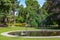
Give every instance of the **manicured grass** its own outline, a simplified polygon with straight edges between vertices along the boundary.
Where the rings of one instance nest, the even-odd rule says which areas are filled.
[[[60,40],[60,38],[25,38],[15,37],[11,38],[13,37],[8,37],[0,35],[0,40]],[[5,28],[0,28],[0,33],[9,31],[18,30],[36,30],[38,29],[32,28],[27,28],[27,29],[24,27],[7,27]]]

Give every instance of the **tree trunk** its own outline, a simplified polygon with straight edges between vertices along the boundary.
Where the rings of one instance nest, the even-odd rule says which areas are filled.
[[[15,19],[15,18],[16,6],[16,1],[14,0],[13,5],[13,14],[14,26],[16,22]]]

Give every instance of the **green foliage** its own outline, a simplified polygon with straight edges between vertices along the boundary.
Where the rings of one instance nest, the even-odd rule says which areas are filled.
[[[60,9],[59,10],[60,7],[60,0],[46,0],[46,1],[42,8],[46,9],[48,13],[48,15],[45,20],[47,20],[42,22],[42,23],[46,25],[54,25],[58,27],[59,24],[60,26],[60,18],[59,14],[60,16],[60,10],[59,12]],[[59,16],[59,18],[57,17]]]
[[[26,9],[22,6],[24,5],[20,5],[18,11],[19,12],[18,15],[18,19],[16,20],[19,20],[21,22],[25,22],[26,18]]]
[[[33,19],[30,23],[31,26],[34,27],[38,27],[38,23],[34,20]]]
[[[19,17],[15,20],[19,23],[24,23],[24,18],[21,16]]]
[[[15,9],[15,8],[17,5],[16,6],[17,0],[0,0],[0,16],[1,14],[0,18],[2,18],[0,21],[0,23],[3,19],[4,21],[2,21],[6,23],[5,24],[9,21],[6,19],[10,19],[8,17],[12,10]],[[14,10],[13,14],[15,12]],[[15,16],[14,15],[14,17],[15,17]],[[7,21],[5,21],[5,20],[6,20]]]
[[[19,5],[19,2],[17,0],[0,0],[0,19],[2,18],[3,19],[5,20],[7,17],[9,23],[9,21],[13,21],[9,19],[11,17],[11,19],[13,19],[14,22],[14,24],[16,21],[17,23],[25,23],[26,22],[28,24],[34,27],[37,27],[42,25],[58,25],[58,22],[56,21],[56,19],[60,12],[59,12],[59,9],[60,7],[58,7],[60,5],[56,6],[57,4],[56,5],[53,3],[53,1],[56,2],[56,0],[55,1],[53,0],[54,1],[48,0],[45,3],[41,9],[39,3],[37,2],[37,0],[25,0],[25,3],[26,3],[26,7],[24,7],[23,5]],[[18,13],[18,16],[15,16],[16,9]],[[13,11],[13,13],[12,14],[10,14],[11,11]],[[51,1],[50,3],[49,1]],[[11,15],[13,15],[12,17]],[[7,16],[10,16],[10,17]],[[53,4],[51,5],[51,4]],[[55,9],[55,8],[57,8]],[[58,10],[56,11],[56,10]],[[58,14],[56,15],[56,14]],[[58,2],[58,1],[57,1]],[[59,3],[58,3],[59,4]],[[0,21],[1,21],[1,20]]]
[[[9,0],[0,0],[0,10],[4,12],[7,12],[5,11],[9,12],[10,9],[12,5],[11,6],[11,1]]]
[[[39,9],[40,6],[36,0],[26,0],[25,2],[27,6],[26,7],[25,9],[22,5],[20,5],[19,10],[18,18],[20,22],[22,20],[23,22],[23,19],[25,23],[26,21],[26,23],[31,25],[32,26],[36,26],[37,28],[38,24],[36,21],[37,20],[38,22],[39,17],[37,16],[40,16],[40,7]],[[20,18],[19,19],[19,17],[20,17]],[[22,17],[22,18],[21,19],[21,17]]]

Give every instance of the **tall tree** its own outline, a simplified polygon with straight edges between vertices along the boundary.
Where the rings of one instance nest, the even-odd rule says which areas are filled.
[[[48,17],[47,18],[47,19],[50,18],[48,21],[49,22],[50,20],[50,25],[52,21],[53,24],[52,25],[56,24],[54,23],[56,22],[59,26],[60,24],[60,20],[59,22],[60,18],[60,0],[46,0],[46,2],[44,6],[44,7],[47,11],[50,16]]]
[[[20,5],[19,8],[18,13],[19,11],[18,15],[18,18],[19,22],[24,23],[26,18],[26,8],[23,7],[23,5]]]
[[[14,18],[14,22],[15,22],[15,18],[14,18],[15,17],[16,7],[17,7],[17,3],[19,2],[17,0],[0,0],[0,12],[2,15],[4,15],[4,18],[2,18],[5,21],[5,24],[7,22],[7,17],[10,12],[13,11],[13,14],[14,15],[13,18]],[[5,18],[5,19],[4,19]]]
[[[11,10],[11,5],[12,7],[11,2],[10,0],[0,0],[0,14],[3,15],[2,19],[5,24],[6,24],[7,20],[7,16],[10,10]]]
[[[38,21],[37,19],[39,19],[40,13],[40,6],[37,1],[38,0],[26,0],[26,2],[25,2],[27,7],[26,8],[27,12],[26,19],[27,24],[30,24],[32,26],[36,26],[37,28],[38,24],[37,20]]]

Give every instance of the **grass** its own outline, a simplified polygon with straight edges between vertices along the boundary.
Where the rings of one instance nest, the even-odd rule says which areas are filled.
[[[0,40],[60,40],[60,38],[25,38],[15,37],[11,38],[13,37],[8,37],[0,35]],[[0,33],[9,31],[18,30],[36,30],[38,29],[32,28],[27,28],[27,29],[24,27],[7,27],[5,28],[0,28]]]

